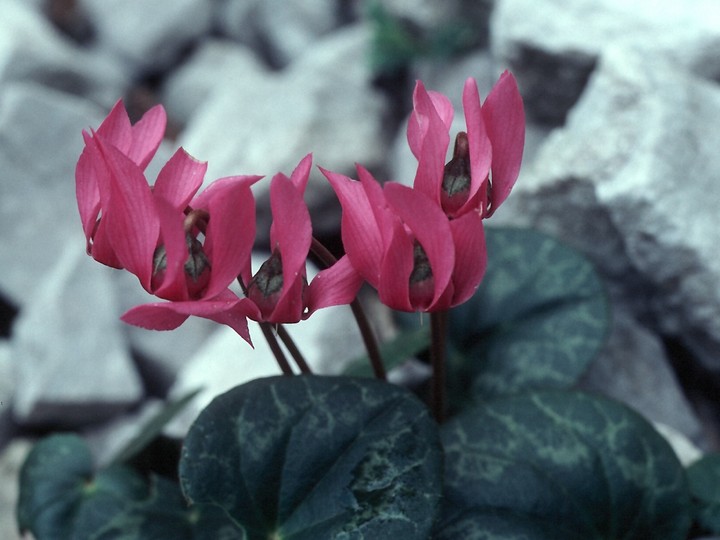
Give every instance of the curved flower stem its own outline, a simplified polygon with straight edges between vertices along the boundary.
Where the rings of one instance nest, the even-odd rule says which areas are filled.
[[[259,325],[276,359],[278,364],[284,375],[292,375],[294,374],[273,332],[272,326],[270,323],[260,322]]]
[[[350,304],[352,312],[357,324],[367,351],[375,377],[382,380],[386,380],[386,373],[382,361],[378,345],[373,332],[366,315],[358,299],[356,297]],[[313,236],[312,239],[311,250],[321,261],[327,267],[332,266],[337,260],[328,249]]]
[[[433,413],[436,420],[439,424],[443,422],[445,418],[446,397],[445,388],[446,384],[445,367],[445,346],[447,319],[447,311],[431,312],[431,332],[432,340],[430,352],[432,368],[433,370],[431,392],[431,400]]]
[[[293,358],[298,367],[303,374],[312,374],[312,371],[292,338],[282,324],[278,324],[276,328],[278,336],[281,340]]]

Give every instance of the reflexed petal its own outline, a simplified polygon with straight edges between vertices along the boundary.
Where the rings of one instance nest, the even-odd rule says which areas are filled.
[[[96,168],[93,162],[97,157],[97,153],[91,148],[86,147],[83,151],[77,163],[75,172],[76,186],[76,195],[78,207],[84,232],[87,239],[90,240],[96,226],[96,222],[100,212],[100,196],[96,174]]]
[[[283,288],[273,313],[273,319],[284,319],[283,323],[295,318],[294,323],[300,320],[304,307],[302,295],[304,286],[302,279],[305,274],[305,264],[312,240],[312,229],[310,215],[301,193],[290,180],[282,175],[278,175],[273,178],[270,188],[271,208],[273,217],[274,241],[276,245],[271,246],[272,251],[279,247],[282,260],[283,276]]]
[[[455,246],[455,268],[453,273],[454,295],[452,299],[452,306],[458,305],[465,302],[474,294],[484,275],[487,264],[487,255],[482,217],[476,212],[469,212],[461,217],[450,222]]]
[[[433,302],[437,302],[450,282],[455,264],[455,254],[449,222],[441,208],[423,194],[405,186],[392,182],[385,184],[385,195],[388,201],[402,220],[410,229],[424,250],[428,258],[433,274],[435,292]]]
[[[343,245],[350,260],[358,272],[373,286],[377,287],[381,263],[383,255],[383,244],[382,237],[366,192],[362,184],[343,175],[320,168],[322,172],[330,182],[342,206],[342,219],[341,228]]]
[[[429,127],[429,118],[431,114],[431,108],[435,110],[435,114],[439,117],[446,130],[449,130],[454,116],[454,109],[451,102],[447,97],[440,93],[426,90],[422,82],[417,80],[413,95],[413,101],[414,107],[408,122],[407,139],[412,152],[418,160],[422,149],[422,141]]]
[[[146,304],[135,307],[126,312],[121,318],[126,323],[153,330],[171,330],[177,328],[191,315],[208,319],[229,326],[248,342],[252,345],[247,324],[247,305],[228,290],[214,298],[200,301],[172,302],[163,302]]]
[[[487,191],[487,179],[493,156],[492,147],[485,128],[477,85],[473,78],[468,78],[465,83],[463,93],[463,106],[467,130],[470,156],[471,185],[467,200],[456,214],[461,215],[478,207],[479,201],[484,213],[487,207],[486,195]],[[480,191],[480,200],[478,201],[476,196]]]
[[[393,229],[393,234],[382,262],[380,279],[377,288],[380,301],[392,309],[409,312],[417,310],[416,306],[412,305],[410,300],[409,281],[414,266],[413,241],[405,230],[400,220],[396,220]]]
[[[157,105],[146,111],[142,117],[131,129],[132,140],[130,147],[127,152],[128,156],[143,170],[145,169],[157,150],[163,138],[167,121],[165,110],[161,105]]]
[[[292,173],[290,179],[295,186],[299,191],[302,196],[304,194],[309,177],[312,165],[312,154],[310,153],[303,158]]]
[[[204,250],[211,264],[211,279],[204,297],[208,298],[218,294],[228,286],[242,272],[249,269],[251,252],[255,236],[255,200],[249,187],[262,177],[255,176],[239,176],[216,180],[191,203],[195,209],[206,209],[210,214],[204,246]]]
[[[159,220],[150,189],[142,172],[137,165],[113,146],[106,144],[98,133],[93,139],[108,168],[110,189],[110,201],[102,217],[106,227],[109,239],[122,266],[137,276],[145,289],[150,291],[154,251],[157,245],[160,228]]]
[[[207,167],[207,163],[196,160],[180,147],[163,167],[160,172],[153,188],[154,197],[162,197],[178,210],[184,210],[202,184]]]
[[[488,216],[492,214],[508,196],[519,174],[524,145],[525,133],[525,119],[522,98],[518,89],[516,80],[510,72],[505,71],[502,75],[489,94],[482,107],[482,112],[487,132],[492,144],[491,207]]]
[[[309,317],[314,311],[331,306],[349,304],[354,300],[364,280],[351,263],[346,254],[338,260],[334,265],[318,273],[310,284],[306,292],[308,313],[303,318]]]
[[[132,144],[132,127],[126,110],[122,100],[118,100],[111,111],[98,128],[96,133],[101,136],[110,144],[114,146],[123,153],[127,154]]]
[[[444,96],[433,92],[434,100],[429,93],[425,92],[422,86],[418,85],[416,92],[415,112],[418,119],[416,125],[419,130],[420,143],[417,154],[414,152],[418,160],[418,165],[413,185],[415,189],[425,194],[439,205],[440,199],[444,168],[450,139],[449,134],[449,127],[440,116],[439,112],[443,114],[452,113],[452,107]],[[411,138],[409,125],[408,136],[409,143]],[[440,111],[436,110],[436,105],[440,107]],[[417,134],[413,134],[413,138],[419,137]],[[417,141],[411,143],[417,145]]]
[[[183,301],[189,299],[184,268],[184,264],[189,254],[183,227],[184,214],[164,199],[156,197],[154,201],[160,222],[161,234],[159,245],[163,246],[166,254],[166,267],[162,281],[158,287],[153,287],[153,294],[161,298],[177,301]]]
[[[92,242],[88,242],[89,253],[95,260],[105,265],[115,268],[120,269],[124,268],[122,264],[119,260],[115,252],[107,232],[107,220],[102,219],[97,223],[97,227],[92,238]]]

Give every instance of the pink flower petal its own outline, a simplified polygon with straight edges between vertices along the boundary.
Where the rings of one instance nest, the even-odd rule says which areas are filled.
[[[414,246],[413,241],[398,218],[393,227],[393,233],[382,262],[380,279],[377,288],[380,301],[392,309],[409,312],[415,311],[417,307],[412,304],[410,298],[410,278],[414,265],[414,258],[413,254]]]
[[[136,275],[145,289],[150,291],[154,251],[156,247],[160,230],[159,220],[150,189],[140,168],[115,147],[104,142],[99,133],[93,139],[108,169],[110,188],[110,201],[108,207],[104,209],[102,220],[106,222],[107,232],[118,259],[123,267]]]
[[[426,253],[432,270],[434,282],[434,294],[433,301],[429,308],[438,301],[450,283],[455,262],[455,254],[449,222],[441,208],[423,194],[405,186],[392,182],[387,182],[384,190],[386,198],[401,219],[409,228]]]
[[[450,222],[455,248],[455,266],[452,280],[455,288],[452,302],[453,306],[466,302],[475,292],[485,273],[487,265],[487,256],[482,216],[476,212],[468,212],[468,213]]]
[[[132,127],[126,110],[122,100],[118,100],[108,115],[97,129],[97,134],[101,135],[108,143],[114,146],[123,153],[127,154],[132,144]]]
[[[413,185],[415,189],[423,193],[439,205],[445,164],[449,142],[449,127],[441,117],[436,107],[436,103],[440,105],[442,115],[453,111],[448,99],[434,92],[435,100],[424,89],[420,83],[416,88],[415,105],[416,125],[419,132],[412,135],[416,140],[419,136],[420,144],[418,148],[418,141],[411,142],[410,123],[408,133],[408,137],[411,147],[415,145],[417,150],[415,154],[418,160],[418,165]]]
[[[362,276],[373,286],[377,287],[381,262],[383,255],[383,242],[380,230],[363,184],[348,177],[340,174],[325,170],[321,168],[321,171],[330,182],[342,206],[342,216],[341,231],[344,248],[353,265]]]
[[[332,306],[349,304],[354,300],[364,280],[351,263],[346,254],[338,260],[334,265],[318,273],[310,284],[306,293],[308,310],[303,318],[307,318],[316,310]]]
[[[312,165],[312,154],[310,153],[305,156],[299,163],[292,173],[290,179],[302,196],[304,194],[309,177]]]
[[[130,147],[127,152],[128,156],[143,170],[145,169],[152,158],[155,154],[162,140],[166,128],[167,120],[166,114],[164,109],[161,105],[157,105],[146,111],[142,117],[131,129],[131,133],[132,139]]]
[[[217,295],[244,271],[249,269],[251,252],[255,235],[255,200],[249,187],[262,177],[256,176],[239,176],[216,180],[192,202],[193,208],[207,210],[210,216],[204,246],[204,251],[208,258],[211,266],[211,279],[205,294],[206,299]]]
[[[293,322],[299,321],[305,305],[302,297],[304,284],[302,280],[305,275],[305,264],[312,240],[312,229],[310,215],[301,193],[290,180],[282,175],[276,175],[271,182],[270,193],[275,245],[271,246],[272,251],[279,248],[282,260],[283,276],[283,288],[271,318],[277,322],[281,319],[287,322],[298,316]]]
[[[451,102],[447,97],[440,93],[426,90],[422,82],[418,80],[413,93],[413,99],[414,107],[408,122],[407,137],[409,145],[415,157],[419,159],[422,149],[423,140],[429,128],[430,118],[433,109],[445,127],[445,130],[449,130],[454,116],[454,109]]]
[[[461,215],[476,208],[479,201],[483,212],[487,207],[486,195],[487,191],[487,181],[493,156],[491,143],[487,135],[482,113],[478,89],[476,82],[473,78],[468,78],[465,83],[463,91],[463,106],[467,130],[470,158],[471,184],[468,199],[456,214]],[[475,197],[480,191],[480,201]]]
[[[189,298],[184,266],[189,254],[185,234],[183,227],[184,214],[163,198],[155,197],[155,204],[160,223],[161,232],[160,245],[165,251],[166,267],[163,273],[164,277],[158,287],[153,281],[153,294],[161,298],[177,301],[185,301]]]
[[[515,79],[510,72],[505,71],[501,76],[489,94],[482,107],[482,113],[489,138],[492,144],[491,203],[488,218],[495,211],[508,196],[519,174],[524,145],[525,131],[525,118],[522,99]]]
[[[207,167],[207,163],[196,160],[181,148],[180,148],[163,167],[160,172],[153,188],[154,197],[162,197],[179,210],[184,210],[202,184]]]
[[[96,173],[96,167],[93,160],[98,159],[97,152],[94,152],[92,147],[86,147],[81,154],[76,166],[75,174],[76,184],[76,196],[83,229],[86,237],[89,242],[96,227],[96,223],[100,212],[100,195]]]
[[[146,304],[135,307],[126,312],[121,318],[126,323],[153,330],[171,330],[177,328],[191,315],[211,320],[229,326],[239,334],[245,340],[252,345],[249,333],[246,316],[248,306],[228,290],[213,299],[198,301],[174,302],[163,302]]]

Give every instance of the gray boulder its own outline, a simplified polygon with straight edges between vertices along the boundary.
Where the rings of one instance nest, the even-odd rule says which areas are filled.
[[[141,0],[78,0],[80,6],[86,13],[95,33],[94,44],[98,51],[112,58],[116,58],[123,62],[131,74],[163,71],[179,60],[184,50],[210,31],[212,20],[212,2],[189,0],[156,0],[152,2]]]
[[[76,203],[74,173],[76,163],[83,146],[81,130],[92,125],[98,126],[103,116],[103,111],[85,100],[33,84],[21,83],[9,83],[0,88],[0,169],[4,172],[0,185],[0,227],[13,233],[4,235],[3,248],[0,252],[0,264],[5,269],[0,275],[0,287],[7,298],[20,307],[26,302],[28,293],[37,287],[46,271],[54,265],[69,238],[75,239],[77,249],[82,252],[85,244]]]
[[[675,336],[714,370],[720,370],[720,258],[716,257],[720,234],[717,224],[717,210],[720,194],[716,171],[720,170],[720,132],[716,129],[720,119],[720,91],[715,85],[692,76],[658,57],[622,48],[610,48],[603,55],[584,94],[568,118],[566,127],[553,131],[534,159],[534,168],[524,171],[513,193],[493,219],[538,226],[565,239],[587,253],[610,280],[615,296],[628,304],[636,316],[669,335]]]
[[[579,97],[597,60],[608,47],[619,46],[641,49],[709,78],[716,78],[720,73],[720,9],[714,0],[693,0],[682,2],[671,0],[642,0],[630,3],[623,0],[548,0],[539,5],[531,0],[498,0],[491,21],[492,51],[501,61],[510,64],[517,76],[530,114],[538,120],[552,124],[562,124],[568,111]]]
[[[338,26],[340,14],[336,0],[305,0],[301,2],[288,2],[284,0],[220,0],[217,4],[215,16],[217,25],[223,34],[254,49],[270,65],[276,68],[285,67],[298,57],[317,40],[321,39]]]
[[[75,427],[107,419],[137,403],[143,396],[143,386],[125,344],[117,316],[117,302],[109,269],[100,267],[85,254],[80,241],[64,245],[63,253],[36,284],[26,305],[19,315],[13,328],[11,356],[16,384],[13,401],[13,415],[20,425]]]

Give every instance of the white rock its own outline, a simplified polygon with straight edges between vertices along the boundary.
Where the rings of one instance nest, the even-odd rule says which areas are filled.
[[[224,176],[242,174],[261,174],[271,177],[278,172],[290,173],[305,154],[313,152],[314,164],[339,172],[354,174],[354,163],[359,162],[372,169],[377,167],[387,158],[382,122],[385,105],[384,99],[370,87],[372,77],[365,60],[370,37],[368,26],[360,25],[346,28],[319,42],[294,63],[285,73],[248,73],[246,78],[232,81],[217,87],[188,123],[178,142],[195,157],[209,162],[206,179],[212,180]],[[305,197],[317,226],[337,228],[337,219],[325,219],[318,210],[335,198],[328,183],[314,167]],[[254,185],[255,193],[261,198],[267,191],[270,182],[266,180]],[[261,226],[258,234],[266,234]]]
[[[318,42],[285,73],[249,73],[246,78],[229,80],[225,85],[217,87],[204,105],[198,109],[179,139],[179,143],[193,155],[209,162],[207,177],[212,179],[233,174],[274,174],[279,171],[290,172],[304,155],[312,151],[316,162],[330,169],[351,170],[355,161],[371,165],[382,159],[381,128],[382,98],[371,89],[371,75],[363,60],[369,41],[369,29],[363,25],[335,32],[331,37]]]
[[[83,146],[81,130],[99,124],[105,112],[84,100],[32,84],[12,83],[0,88],[0,166],[3,176],[0,186],[0,227],[9,233],[4,235],[0,263],[4,271],[0,273],[0,287],[10,300],[21,308],[24,304],[28,293],[35,288],[48,268],[54,265],[67,239],[74,239],[78,250],[83,251],[85,242],[80,223],[75,196],[74,169]]]
[[[249,0],[239,1],[227,0],[219,4],[217,15],[217,24],[223,33],[242,43],[249,45],[263,54],[268,62],[276,68],[285,66],[302,54],[304,50],[337,27],[339,11],[335,0],[305,0],[301,2],[288,2],[284,0]]]
[[[716,171],[720,170],[720,131],[720,91],[716,86],[693,77],[658,58],[618,48],[606,51],[583,96],[570,115],[566,127],[552,133],[535,160],[533,170],[523,176],[506,204],[493,219],[534,224],[563,238],[589,254],[624,299],[631,304],[637,316],[654,318],[662,331],[675,336],[702,358],[708,367],[720,370],[720,259],[717,255],[720,233],[716,223],[720,192]]]
[[[4,0],[0,22],[0,85],[13,81],[32,81],[64,92],[86,96],[106,106],[111,106],[123,90],[126,84],[125,73],[121,66],[108,58],[101,58],[71,42],[57,31],[38,11],[20,0]]]
[[[621,0],[579,0],[571,2],[552,0],[539,4],[530,0],[500,0],[496,4],[491,23],[492,48],[497,57],[513,66],[530,112],[540,119],[556,124],[562,123],[566,113],[579,96],[597,59],[608,46],[640,48],[665,58],[709,78],[715,78],[720,72],[720,6],[713,0],[690,0],[682,3],[672,0],[643,0],[632,2]]]
[[[85,254],[81,243],[73,242],[65,245],[63,253],[43,278],[36,283],[26,306],[21,312],[13,329],[12,360],[17,384],[13,404],[14,417],[21,424],[76,426],[109,418],[137,403],[143,397],[143,388],[122,336],[112,282],[109,275],[110,269],[101,268]]]
[[[171,73],[163,84],[162,101],[170,117],[185,124],[205,101],[214,89],[228,85],[235,87],[250,83],[257,77],[261,77],[266,70],[250,47],[233,42],[209,39],[203,42],[187,61]]]
[[[22,439],[17,439],[5,448],[0,455],[0,500],[0,535],[5,540],[22,540],[17,528],[16,509],[19,492],[19,476],[21,467],[32,447],[29,441]]]
[[[667,441],[675,452],[681,464],[685,467],[687,467],[702,457],[702,451],[686,437],[683,432],[658,422],[654,422],[654,427]]]
[[[115,56],[124,61],[132,72],[157,71],[165,69],[179,58],[185,48],[210,31],[212,17],[212,2],[189,0],[169,0],[148,2],[143,0],[79,0],[79,4],[86,12],[95,29],[98,49],[106,52],[110,57]]]

